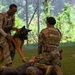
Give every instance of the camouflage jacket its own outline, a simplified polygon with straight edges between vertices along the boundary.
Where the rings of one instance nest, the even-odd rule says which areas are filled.
[[[7,12],[2,12],[4,13],[0,13],[0,30],[3,30],[1,31],[0,32],[0,43],[2,43],[5,39],[4,33],[5,34],[7,34],[7,32],[5,32],[4,29],[6,26],[7,30],[5,31],[8,31],[10,29],[8,28],[7,27],[12,26],[13,28],[14,24],[14,20],[15,20],[14,16],[9,16],[8,17]],[[9,33],[11,32],[8,32],[8,34]]]
[[[47,50],[50,51],[52,47],[53,48],[57,48],[59,45],[61,38],[61,32],[56,28],[47,28],[43,29],[40,33],[39,36],[38,40],[39,38],[38,43],[38,54],[42,53],[42,48],[43,46],[45,52]]]

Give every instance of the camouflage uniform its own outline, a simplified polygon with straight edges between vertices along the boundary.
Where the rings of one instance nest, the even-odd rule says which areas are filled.
[[[8,17],[7,12],[2,12],[4,13],[0,13],[0,46],[4,47],[3,48],[3,51],[4,57],[6,60],[6,64],[11,63],[12,63],[12,61],[10,55],[9,46],[7,41],[5,37],[6,37],[7,34],[10,34],[10,32],[7,32],[8,29],[10,29],[6,27],[9,27],[11,25],[12,28],[14,24],[14,17],[9,16]],[[5,26],[7,29],[6,32],[4,30]]]
[[[46,28],[44,29],[40,32],[40,35],[39,35],[39,40],[38,40],[38,54],[41,54],[41,57],[43,57],[42,55],[46,56],[43,58],[44,59],[44,61],[42,61],[44,63],[48,61],[50,61],[51,62],[51,64],[55,65],[54,64],[57,64],[60,65],[60,58],[59,57],[60,57],[60,54],[59,54],[58,47],[59,47],[59,44],[61,39],[61,34],[60,31],[57,28]],[[42,47],[43,47],[43,50],[42,50]],[[47,57],[45,58],[45,57]],[[42,54],[41,53],[42,53]],[[46,63],[47,64],[47,63]]]
[[[60,53],[59,54],[58,47],[59,47],[59,43],[61,38],[61,34],[60,31],[57,29],[56,28],[46,28],[42,30],[39,36],[39,41],[38,41],[38,53],[39,55],[36,56],[35,59],[31,59],[35,61],[32,63],[32,66],[28,68],[27,69],[26,71],[28,74],[31,74],[31,75],[40,75],[38,71],[36,71],[36,67],[41,69],[45,69],[45,66],[47,66],[48,65],[48,67],[52,65],[53,66],[53,68],[50,67],[50,69],[47,69],[47,73],[51,71],[51,69],[53,69],[54,68],[55,71],[57,69],[57,72],[59,70],[59,73],[61,73],[61,74],[58,75],[62,75],[61,69],[60,69]],[[42,50],[42,46],[44,50]],[[42,73],[43,73],[43,72]]]

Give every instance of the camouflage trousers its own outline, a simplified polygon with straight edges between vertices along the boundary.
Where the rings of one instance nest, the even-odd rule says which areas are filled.
[[[45,52],[35,57],[35,61],[34,66],[38,67],[43,68],[43,64],[50,65],[59,65],[60,67],[60,55],[58,51],[54,50],[50,52]]]
[[[6,64],[12,63],[12,62],[9,49],[9,46],[6,39],[4,42],[0,44],[0,45],[3,49],[3,56],[6,62]]]

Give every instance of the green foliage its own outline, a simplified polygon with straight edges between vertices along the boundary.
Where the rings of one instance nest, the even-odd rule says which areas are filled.
[[[70,4],[65,4],[63,10],[62,8],[62,12],[61,14],[60,12],[56,18],[57,23],[55,27],[57,27],[62,33],[62,38],[61,42],[73,42],[75,39],[75,34],[74,36],[75,32],[74,31],[75,29],[74,24],[75,26],[74,18],[75,20],[74,14],[75,16],[74,12],[75,13],[74,9],[75,11],[75,6],[71,6]],[[38,27],[37,23],[38,25],[38,20],[37,15],[35,15],[30,25],[29,24],[29,29],[31,29],[32,30],[28,37],[29,37],[29,44],[36,43],[34,42],[38,41]],[[46,16],[44,12],[41,12],[40,17],[40,23],[39,21],[40,25],[40,31],[44,28],[46,27],[46,22],[45,24],[46,20],[45,22]],[[16,21],[16,27],[21,27],[25,25],[25,22],[21,19],[17,17],[15,23]],[[35,38],[36,40],[37,41],[34,40]],[[30,8],[32,7],[31,5]],[[30,18],[29,19],[30,21]]]
[[[71,42],[75,41],[75,35],[74,37],[75,31],[74,33],[75,28],[74,24],[75,26],[74,18],[75,20],[75,14],[73,13],[75,13],[74,9],[75,11],[75,6],[71,6],[70,4],[65,4],[63,9],[61,14],[60,12],[59,15],[57,17],[57,22],[56,27],[59,28],[62,33],[62,42]]]
[[[0,12],[4,11],[7,6],[5,5],[6,6],[0,5]]]
[[[25,22],[17,16],[15,18],[15,27],[19,28],[23,28],[21,27],[25,26]],[[15,31],[11,31],[11,35],[14,35]]]
[[[53,16],[57,18],[56,19],[57,23],[55,27],[57,27],[62,33],[62,38],[61,42],[71,42],[75,41],[75,37],[74,33],[75,35],[74,29],[75,31],[75,25],[74,27],[75,23],[75,13],[74,9],[75,11],[75,6],[71,6],[71,5],[67,3],[67,4],[64,5],[64,8],[63,8],[61,13],[58,13],[58,16]],[[46,27],[46,22],[45,24],[46,20],[46,17],[52,15],[50,14],[52,9],[53,10],[54,10],[54,6],[52,6],[50,2],[44,2],[43,6],[40,6],[40,9],[44,11],[41,11],[40,14],[40,19],[39,23],[40,25],[39,30],[40,28],[39,32],[40,31],[44,28]],[[36,12],[29,26],[29,29],[33,30],[32,31],[30,35],[30,32],[28,38],[29,36],[29,44],[35,43],[35,39],[34,41],[35,38],[37,42],[38,40],[38,19],[37,14]],[[24,9],[25,5],[24,7],[25,1],[23,1],[22,3],[21,1],[21,5],[23,2],[23,7],[22,5],[18,6],[18,10],[19,9],[16,14],[15,27],[21,28],[21,27],[25,25],[26,27],[26,22],[25,19],[26,21],[25,7]],[[13,0],[15,1],[12,0],[9,2],[6,1],[4,2],[1,0],[0,5],[0,11],[5,11],[10,3],[12,2],[13,4],[13,2],[18,3],[18,0]],[[29,23],[31,19],[35,9],[34,8],[32,4],[31,3],[28,7],[28,21]]]
[[[26,21],[25,23],[23,20],[16,16],[15,21],[15,27],[21,28],[21,27],[25,26]]]
[[[51,12],[54,8],[51,4],[51,2],[49,1],[45,2],[44,1],[44,5],[42,9],[43,9],[43,12],[39,15],[41,15],[41,18],[44,22],[46,19],[46,17],[50,16],[50,10]]]
[[[28,14],[29,12],[28,17],[31,18],[35,10],[32,5],[29,5],[28,8],[29,9],[28,12]]]

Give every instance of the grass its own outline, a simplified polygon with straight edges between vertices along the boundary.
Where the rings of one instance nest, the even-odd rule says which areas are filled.
[[[63,50],[63,59],[61,61],[62,66],[61,67],[64,73],[64,75],[75,75],[75,46],[74,45],[72,46],[62,46],[59,48]],[[26,50],[22,50],[24,51],[23,52],[27,60],[27,61],[33,56],[37,55],[37,49],[29,50],[27,50],[24,48],[22,48]],[[21,59],[18,53],[17,52],[13,62],[13,66],[16,67],[21,65],[24,64]],[[3,62],[3,64],[4,64],[4,63]]]
[[[61,47],[59,48],[63,50],[63,59],[61,61],[62,66],[61,67],[64,73],[64,75],[75,75],[75,46],[64,46],[66,47]],[[33,50],[24,50],[24,53],[27,59],[27,61],[33,56],[37,55],[37,49]],[[21,59],[18,54],[17,54],[14,60],[14,63],[12,63],[16,66],[20,66],[18,65],[23,64],[21,60]],[[17,60],[16,61],[16,59],[17,59]],[[17,64],[16,65],[16,63],[17,63]]]
[[[74,71],[75,67],[75,46],[69,46],[65,47],[61,47],[63,50],[63,58],[61,62],[62,64],[62,69],[64,73],[64,75],[75,75],[75,69]]]

